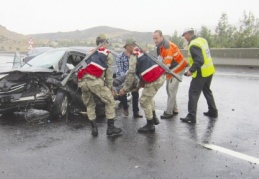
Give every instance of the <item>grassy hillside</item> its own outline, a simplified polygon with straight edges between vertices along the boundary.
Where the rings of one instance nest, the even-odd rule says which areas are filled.
[[[85,30],[79,31],[79,30],[68,32],[47,33],[43,34],[33,34],[29,35],[36,39],[40,39],[59,40],[72,40],[76,39],[81,40],[94,40],[99,33],[104,33],[108,38],[113,39],[122,39],[133,38],[139,41],[144,41],[150,43],[152,43],[152,33],[150,32],[140,32],[130,31],[122,29],[104,26],[100,26],[98,27],[90,28]]]
[[[116,49],[121,49],[126,39],[130,38],[135,39],[138,43],[146,48],[150,49],[154,48],[154,44],[152,38],[152,32],[142,32],[130,31],[122,29],[105,26],[100,26],[98,27],[90,28],[85,30],[79,31],[79,30],[68,32],[47,33],[43,34],[31,34],[30,36],[45,43],[53,43],[54,45],[61,46],[72,46],[76,45],[89,46],[94,46],[95,44],[95,39],[100,33],[104,33],[109,39],[111,43],[111,48]]]
[[[22,51],[26,50],[27,47],[26,46],[27,43],[26,36],[22,35],[23,34],[18,34],[18,33],[7,30],[6,27],[0,25],[0,51],[15,51],[17,50]]]
[[[121,50],[124,43],[126,39],[130,38],[134,39],[141,45],[145,48],[151,50],[155,47],[152,38],[152,32],[142,32],[130,31],[122,29],[105,26],[102,26],[91,28],[84,30],[79,30],[68,32],[47,33],[39,34],[22,35],[8,30],[4,27],[0,25],[0,51],[16,51],[14,50],[23,51],[27,51],[29,38],[32,38],[34,42],[35,46],[50,46],[54,47],[71,46],[95,46],[95,39],[100,33],[104,33],[109,39],[110,44],[110,48],[116,50]]]

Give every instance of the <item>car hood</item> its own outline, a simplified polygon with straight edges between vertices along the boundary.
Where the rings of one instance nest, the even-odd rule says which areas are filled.
[[[30,73],[40,72],[45,73],[50,73],[55,71],[52,69],[39,68],[33,67],[29,67],[31,68],[19,68],[7,70],[1,71],[0,74],[7,74],[15,72]]]

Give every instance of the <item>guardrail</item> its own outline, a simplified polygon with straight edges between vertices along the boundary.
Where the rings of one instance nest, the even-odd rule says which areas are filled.
[[[227,48],[223,49],[210,49],[211,54],[215,65],[228,65],[247,66],[259,66],[259,48]],[[180,49],[185,58],[187,58],[187,50]],[[155,51],[151,51],[151,53],[156,54],[156,52]]]
[[[223,49],[210,49],[214,64],[219,65],[228,65],[247,66],[259,66],[259,48],[227,48]],[[183,54],[186,59],[187,57],[187,50],[180,49]],[[149,51],[154,55],[156,55],[156,51]],[[5,54],[8,55],[14,55],[14,53],[12,54]]]

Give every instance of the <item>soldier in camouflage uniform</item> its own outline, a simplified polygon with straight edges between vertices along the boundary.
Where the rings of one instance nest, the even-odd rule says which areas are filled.
[[[124,87],[120,90],[119,95],[123,95],[128,92],[134,81],[134,76],[136,73],[139,77],[144,87],[142,94],[140,98],[140,105],[144,111],[145,115],[147,119],[147,124],[144,126],[138,129],[138,132],[155,132],[155,125],[159,124],[159,121],[155,113],[155,105],[153,99],[158,90],[163,84],[165,81],[165,70],[158,65],[151,59],[141,51],[139,49],[134,43],[134,41],[129,39],[126,43],[124,47],[131,55],[129,61],[129,70],[126,78]]]
[[[107,120],[108,127],[107,128],[107,135],[119,134],[123,131],[119,128],[114,127],[115,111],[115,102],[112,93],[113,73],[112,69],[113,57],[109,50],[106,50],[107,42],[103,42],[107,39],[104,34],[100,34],[96,39],[96,45],[103,44],[98,50],[98,51],[91,56],[87,62],[87,67],[83,69],[78,72],[79,87],[81,88],[82,92],[82,97],[85,105],[86,105],[88,117],[91,123],[92,129],[92,135],[97,137],[98,131],[96,121],[96,115],[95,110],[96,104],[94,100],[94,95],[98,96],[105,105],[105,112]]]

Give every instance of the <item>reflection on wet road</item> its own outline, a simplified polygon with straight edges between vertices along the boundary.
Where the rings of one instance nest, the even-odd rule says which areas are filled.
[[[123,130],[123,135],[116,137],[106,137],[106,122],[102,119],[98,119],[99,137],[93,138],[90,134],[90,124],[86,119],[78,118],[70,118],[66,121],[39,124],[35,122],[30,123],[10,118],[0,121],[0,178],[252,178],[258,178],[259,170],[258,162],[259,156],[259,124],[258,120],[259,112],[258,108],[259,102],[259,73],[258,69],[245,68],[241,69],[218,67],[218,73],[213,77],[212,88],[219,112],[219,118],[211,119],[203,115],[203,111],[207,111],[206,99],[201,95],[198,107],[197,124],[182,123],[179,119],[187,114],[188,91],[190,79],[185,77],[179,88],[178,101],[179,114],[168,120],[161,120],[154,134],[137,134],[137,129],[146,123],[144,119],[133,119],[130,107],[130,115],[125,118],[121,108],[117,109],[117,118],[116,125],[121,126]],[[155,98],[158,116],[162,115],[166,105],[166,91],[164,85]]]

